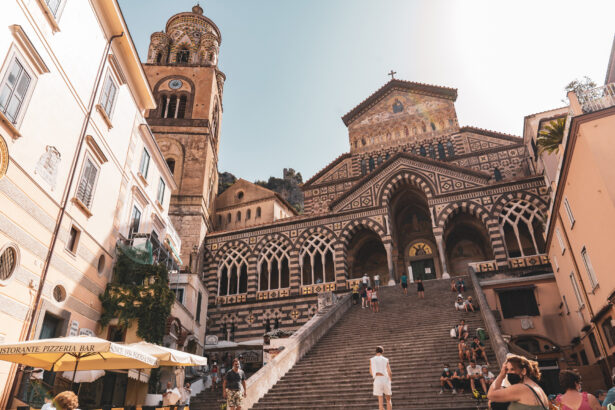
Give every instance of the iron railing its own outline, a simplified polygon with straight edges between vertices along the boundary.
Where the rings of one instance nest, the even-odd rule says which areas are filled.
[[[179,267],[173,256],[172,252],[164,246],[158,238],[150,233],[135,233],[131,233],[128,239],[123,243],[128,246],[136,246],[141,245],[148,240],[152,247],[153,264],[161,263],[164,264],[169,271],[174,270],[179,272]]]
[[[615,83],[610,83],[605,85],[588,90],[576,93],[579,102],[584,113],[589,113],[610,107],[615,106]]]

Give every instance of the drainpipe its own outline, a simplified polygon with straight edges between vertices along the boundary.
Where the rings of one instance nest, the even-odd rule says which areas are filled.
[[[58,236],[66,210],[68,199],[75,177],[78,162],[95,103],[97,94],[101,81],[106,59],[113,41],[123,36],[124,32],[120,34],[111,36],[106,45],[96,76],[94,85],[90,99],[87,114],[83,122],[78,142],[69,173],[70,176],[62,197],[61,206],[52,235],[51,242],[45,260],[37,292],[32,309],[28,329],[25,335],[25,341],[30,340],[32,336],[32,332],[37,322],[37,311],[39,310],[42,298],[42,293]],[[8,406],[10,407],[12,403],[17,380],[17,373],[14,379],[9,398]]]

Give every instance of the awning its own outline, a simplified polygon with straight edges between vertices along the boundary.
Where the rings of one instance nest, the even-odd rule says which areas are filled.
[[[170,248],[174,257],[175,257],[178,264],[182,265],[183,263],[180,257],[180,255],[179,253],[172,244],[170,240],[167,237],[166,241]]]

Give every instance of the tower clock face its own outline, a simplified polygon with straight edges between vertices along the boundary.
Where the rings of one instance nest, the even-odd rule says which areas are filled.
[[[177,79],[176,79],[169,81],[169,87],[172,89],[178,89],[182,87],[182,81]]]

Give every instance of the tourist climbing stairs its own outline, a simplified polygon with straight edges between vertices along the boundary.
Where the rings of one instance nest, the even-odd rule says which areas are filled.
[[[475,334],[477,327],[485,328],[480,313],[455,312],[453,305],[457,294],[450,290],[450,281],[442,280],[425,281],[425,299],[418,299],[415,285],[410,285],[408,296],[403,295],[400,287],[384,287],[380,288],[381,312],[375,313],[354,305],[337,324],[255,405],[253,409],[377,409],[377,398],[372,395],[372,379],[369,373],[369,358],[374,355],[376,345],[382,345],[390,362],[393,375],[393,407],[397,409],[473,409],[486,407],[485,403],[478,403],[469,392],[453,395],[450,390],[440,394],[439,378],[445,362],[454,369],[458,361],[457,341],[449,336],[450,329],[462,318],[466,320],[471,334]],[[492,373],[497,374],[496,361],[488,340],[486,346]],[[216,408],[210,407],[190,406],[195,409]],[[470,288],[463,296],[474,295]],[[199,398],[192,403],[204,403]]]

